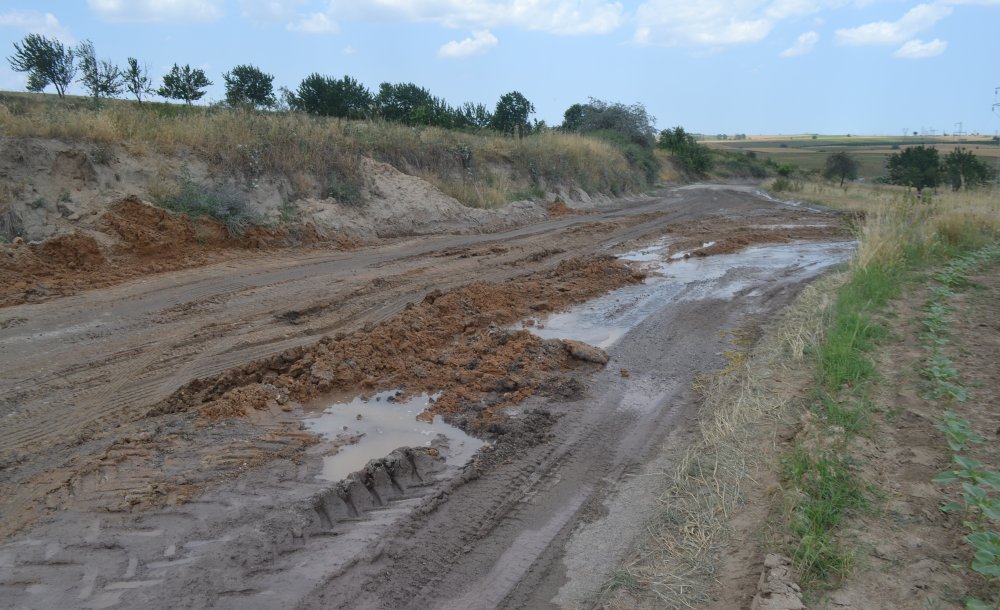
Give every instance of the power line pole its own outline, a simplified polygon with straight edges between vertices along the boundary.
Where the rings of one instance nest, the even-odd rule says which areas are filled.
[[[998,148],[996,174],[996,183],[995,187],[997,192],[1000,193],[1000,137],[996,141]],[[997,101],[991,106],[994,113],[1000,116],[1000,101]],[[1000,93],[1000,86],[995,89],[995,100],[998,93]]]

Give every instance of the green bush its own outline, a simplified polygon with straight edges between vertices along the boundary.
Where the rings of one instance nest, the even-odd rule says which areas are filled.
[[[233,186],[208,186],[197,184],[192,178],[187,167],[183,168],[174,192],[156,198],[156,203],[165,209],[194,218],[208,217],[218,221],[225,226],[229,235],[234,237],[242,235],[249,226],[261,224],[262,218],[249,204],[244,195]]]

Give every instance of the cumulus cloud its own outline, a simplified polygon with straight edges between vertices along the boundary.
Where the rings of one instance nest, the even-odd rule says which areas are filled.
[[[498,39],[489,30],[473,31],[472,37],[466,38],[460,41],[451,41],[443,45],[438,52],[438,56],[442,58],[450,58],[454,59],[467,57],[472,55],[484,53],[498,44]]]
[[[59,21],[53,14],[27,10],[14,10],[6,13],[0,13],[0,27],[10,27],[19,29],[29,33],[34,33],[57,39],[65,44],[75,44],[75,39],[69,31]]]
[[[286,28],[291,31],[295,31],[312,34],[334,33],[339,31],[339,24],[326,13],[317,12],[303,16],[287,25]]]
[[[223,16],[223,0],[88,0],[88,6],[103,20],[114,22],[205,22],[217,20]]]
[[[504,26],[563,35],[604,34],[616,29],[624,22],[625,12],[621,3],[601,0],[369,0],[365,2],[330,2],[330,8],[337,16],[368,20],[411,21],[436,23],[447,28],[480,30]]]
[[[644,45],[696,45],[715,46],[757,42],[765,38],[774,27],[774,20],[765,16],[763,4],[756,0],[705,0],[695,3],[688,0],[650,0],[638,8],[636,15],[637,27],[632,41]]]
[[[300,7],[306,4],[307,0],[240,0],[241,15],[253,21],[262,22],[280,22],[292,19]]]
[[[810,53],[820,38],[818,33],[814,31],[810,31],[800,35],[794,45],[780,53],[780,57],[794,57]]]
[[[883,45],[896,44],[912,39],[916,34],[929,28],[952,13],[953,8],[940,4],[919,4],[908,11],[899,20],[892,22],[882,21],[870,23],[853,28],[836,30],[837,41],[842,44],[858,46],[867,45]]]
[[[935,39],[926,43],[917,39],[906,42],[892,56],[903,59],[923,59],[937,56],[942,54],[946,49],[947,43],[939,39]]]

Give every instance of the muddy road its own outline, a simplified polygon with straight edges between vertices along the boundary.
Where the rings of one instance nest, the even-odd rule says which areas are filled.
[[[0,606],[17,608],[81,607],[526,608],[586,606],[654,509],[657,492],[644,476],[667,468],[696,417],[695,376],[724,365],[728,331],[758,324],[825,268],[848,255],[843,219],[831,213],[773,202],[747,188],[698,186],[675,189],[599,213],[571,214],[504,233],[409,238],[351,252],[310,251],[253,257],[150,277],[47,302],[0,309],[0,512]],[[453,458],[453,439],[437,436],[429,446],[397,450],[343,481],[323,479],[324,464],[344,446],[312,433],[305,423],[336,400],[398,388],[410,393],[443,391],[432,409],[487,443],[467,465]],[[610,301],[576,311],[558,323],[555,312],[602,297]],[[600,343],[606,354],[559,339]],[[630,252],[630,263],[607,257]],[[702,259],[716,263],[679,270]]]

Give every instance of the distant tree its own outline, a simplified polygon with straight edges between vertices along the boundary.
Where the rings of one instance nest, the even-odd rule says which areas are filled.
[[[129,57],[127,60],[128,67],[123,71],[122,76],[125,89],[135,97],[140,106],[144,97],[153,94],[154,90],[152,84],[152,80],[149,75],[148,67],[144,66],[140,67],[136,58]]]
[[[605,131],[611,131],[621,135],[630,141],[650,149],[655,141],[655,118],[650,115],[642,104],[627,105],[620,103],[610,103],[590,97],[588,104],[574,104],[564,114],[562,129],[582,133]]]
[[[226,92],[226,102],[230,107],[252,109],[273,107],[276,102],[273,90],[273,75],[266,73],[253,65],[236,65],[231,71],[223,74]]]
[[[99,104],[100,97],[115,97],[121,93],[125,86],[121,70],[108,60],[98,60],[93,43],[89,40],[85,40],[77,46],[76,53],[79,58],[79,64],[81,75],[79,81],[90,93],[93,98],[95,107]]]
[[[432,107],[435,103],[435,99],[429,91],[412,83],[402,83],[396,84],[382,83],[374,99],[374,106],[383,119],[414,125],[426,121],[428,114],[425,110],[422,114],[417,110],[423,107]]]
[[[7,59],[13,71],[28,73],[27,90],[40,93],[50,84],[54,86],[59,97],[64,98],[66,89],[73,80],[77,70],[74,59],[74,51],[55,39],[36,34],[27,34],[20,44],[14,43],[15,53]]]
[[[825,161],[824,176],[828,179],[835,179],[839,178],[841,188],[846,180],[853,180],[857,178],[860,165],[858,161],[852,156],[846,152],[842,151],[830,154]]]
[[[340,80],[314,73],[303,79],[296,92],[288,98],[290,105],[293,109],[318,115],[348,118],[363,118],[370,113],[374,98],[369,90],[356,80],[346,75]]]
[[[890,156],[887,162],[888,181],[893,184],[910,186],[920,191],[927,187],[937,187],[941,181],[941,164],[937,148],[921,146],[911,147]]]
[[[494,113],[492,127],[498,131],[510,135],[516,134],[519,138],[523,138],[526,132],[530,130],[529,116],[535,112],[533,104],[519,92],[513,91],[502,96],[497,103]]]
[[[956,192],[962,188],[969,189],[984,184],[991,179],[993,173],[990,167],[979,159],[969,150],[959,147],[946,154],[943,163],[943,169],[948,182]]]
[[[672,129],[667,129],[660,132],[657,146],[672,153],[675,160],[688,172],[699,175],[707,173],[712,167],[713,163],[710,151],[706,146],[697,143],[693,135],[687,132],[682,127],[678,126]]]
[[[157,94],[164,98],[182,100],[189,105],[194,101],[201,99],[205,94],[203,89],[213,84],[206,76],[203,70],[199,68],[193,69],[188,65],[180,67],[175,63],[169,73],[164,75],[161,87],[157,90]]]
[[[470,102],[466,102],[460,110],[463,126],[475,129],[485,129],[489,127],[493,119],[493,113],[484,105],[480,103],[474,104]]]

